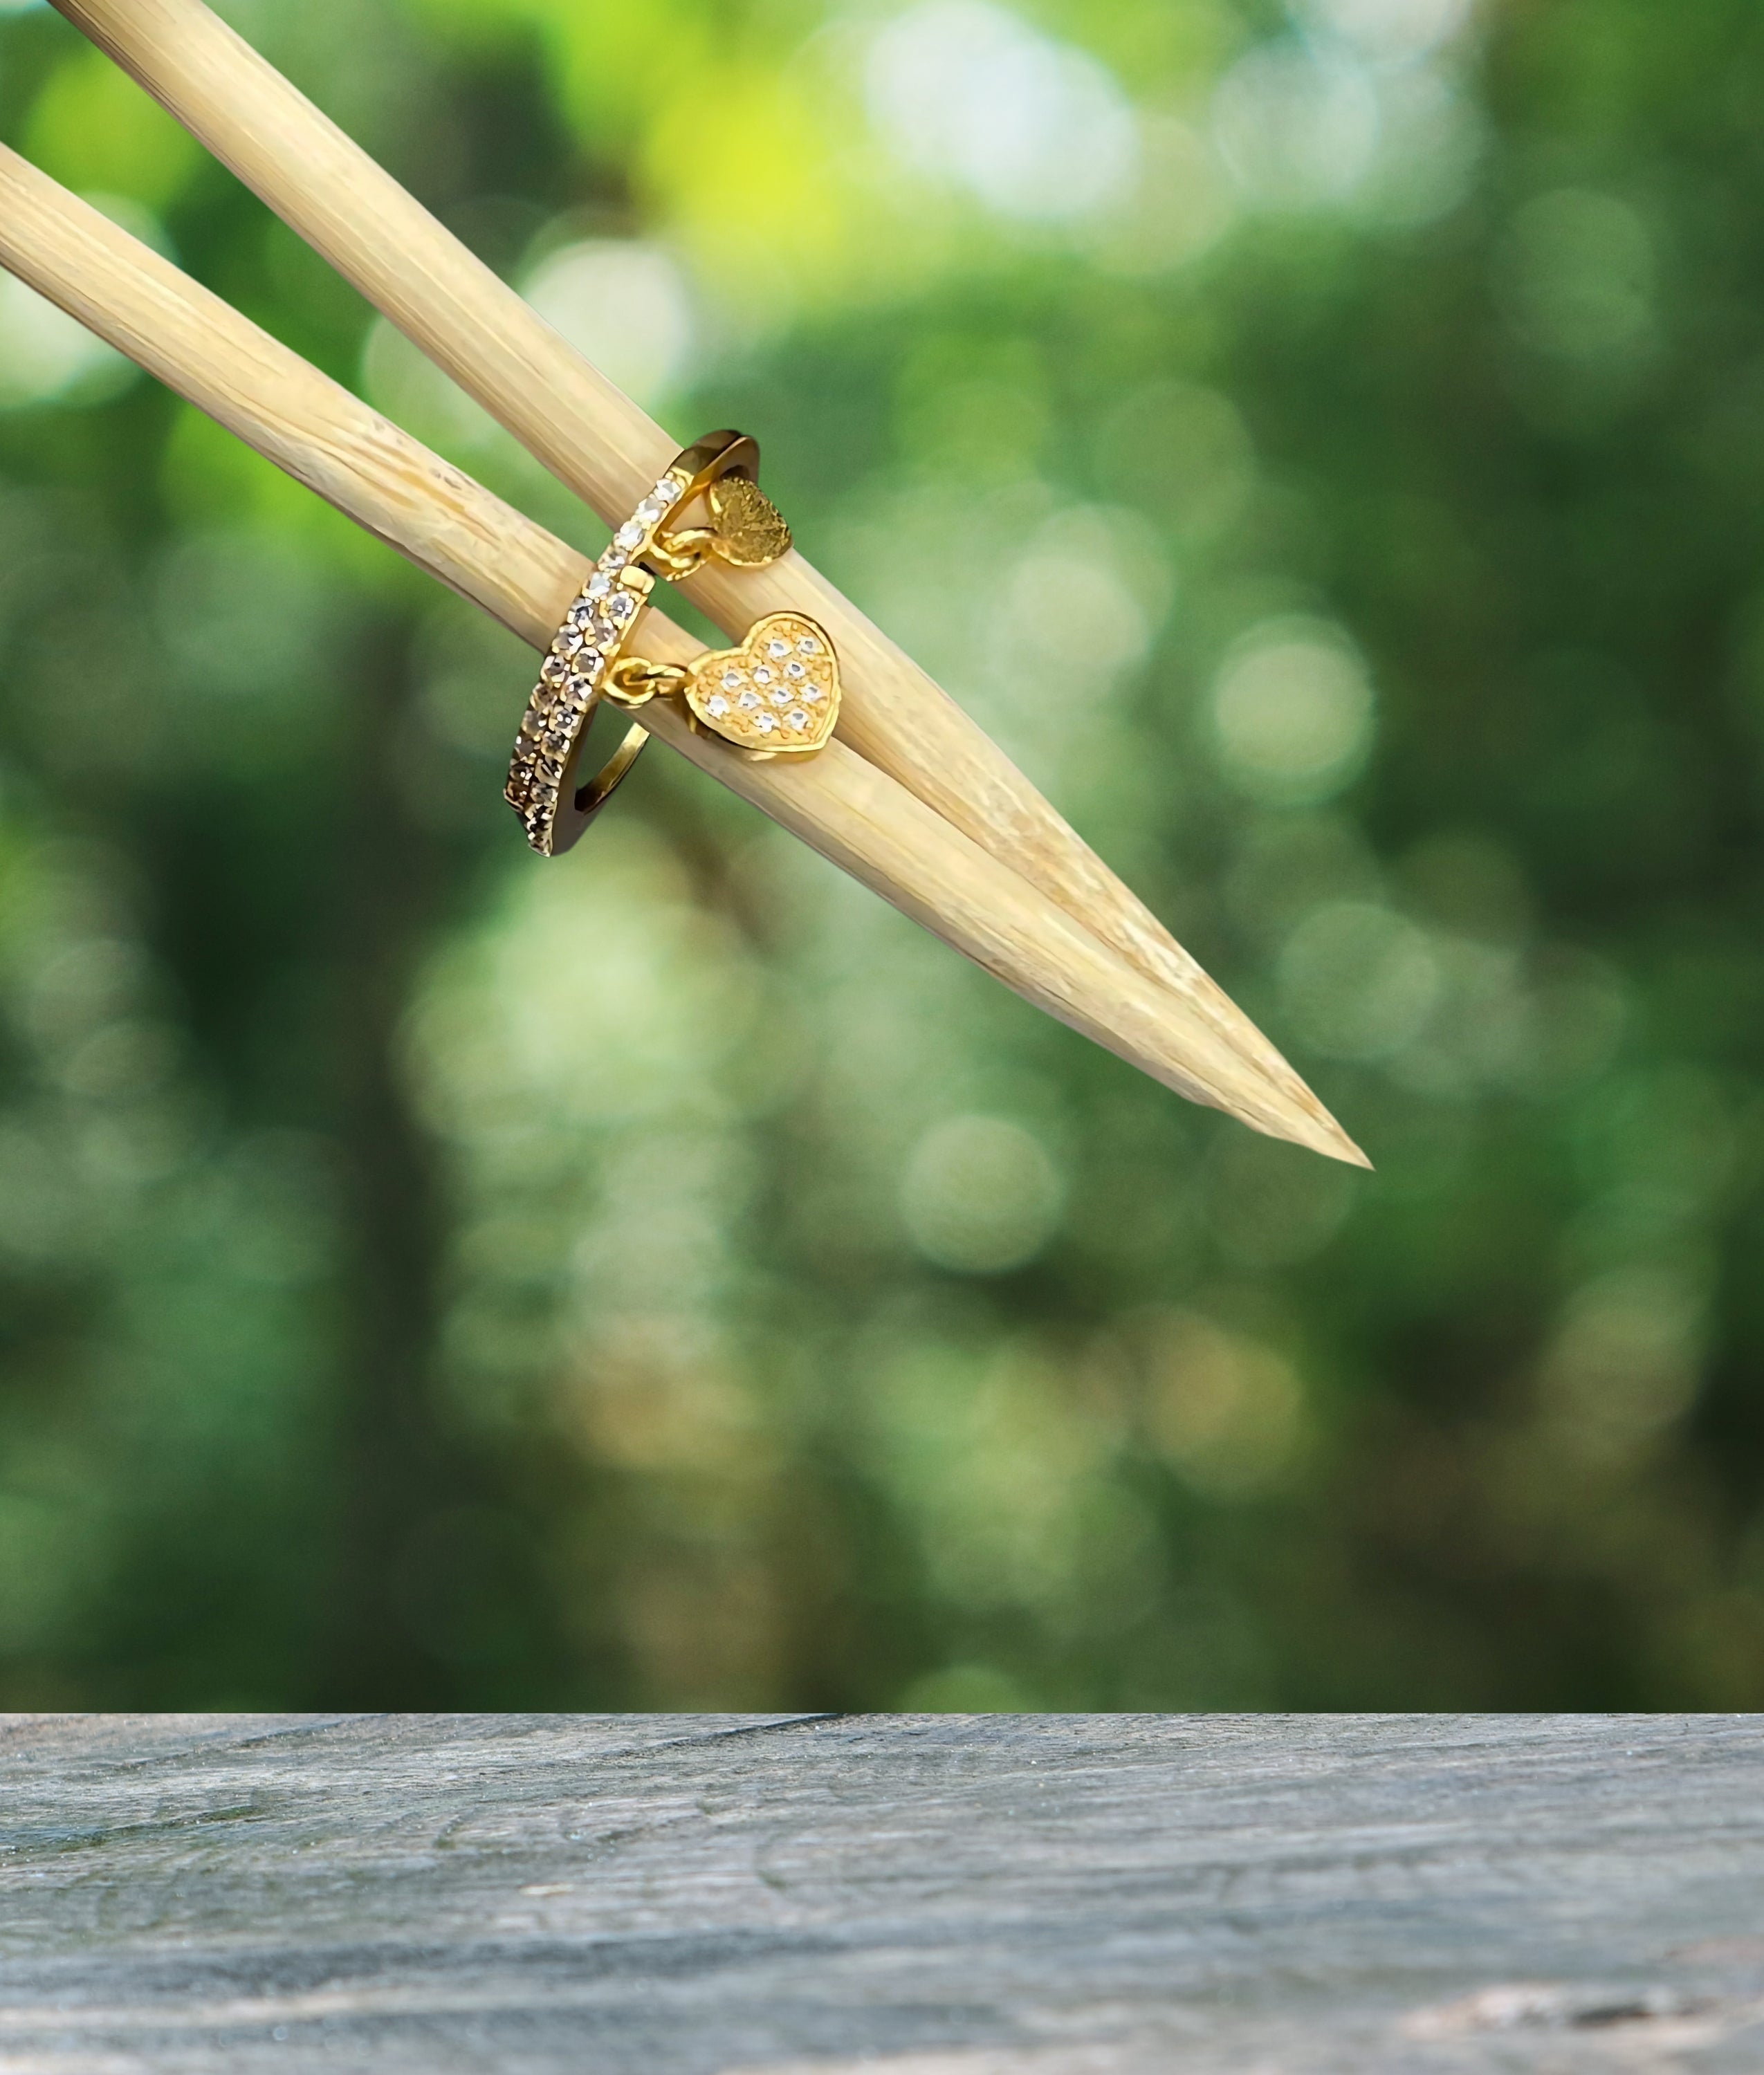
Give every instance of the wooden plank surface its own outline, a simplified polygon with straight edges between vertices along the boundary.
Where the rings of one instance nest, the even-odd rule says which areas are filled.
[[[1764,1720],[1758,1717],[58,1717],[0,1719],[0,2070],[91,2075],[271,2069],[702,2075],[763,2069],[904,2075],[1358,2075],[1764,2069]]]

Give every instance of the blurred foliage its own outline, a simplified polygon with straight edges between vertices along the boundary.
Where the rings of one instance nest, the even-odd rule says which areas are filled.
[[[1018,1001],[660,751],[580,851],[538,866],[498,794],[531,663],[506,639],[16,287],[0,282],[0,1688],[6,1706],[1764,1707],[1764,1278],[1759,1275],[1764,798],[1764,18],[1740,0],[233,0],[238,26],[678,433],[750,426],[805,547],[959,694],[1284,1047],[1378,1162],[1360,1177],[1192,1110]],[[597,524],[47,9],[0,10],[0,134],[412,429],[585,546]]]

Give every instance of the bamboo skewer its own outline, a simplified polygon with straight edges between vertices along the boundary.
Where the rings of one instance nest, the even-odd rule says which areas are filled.
[[[206,289],[10,151],[0,147],[0,263],[425,570],[544,650],[590,566],[583,557],[411,438]],[[1220,1108],[1273,1137],[1293,1137],[1290,1118],[1269,1100],[1265,1084],[1208,1022],[1128,966],[1050,899],[851,748],[836,741],[806,764],[753,763],[716,739],[693,734],[683,717],[660,701],[645,710],[645,724],[670,745],[1040,1007],[1189,1098]],[[644,649],[660,661],[686,662],[704,645],[655,611],[643,626]]]
[[[678,445],[200,0],[52,0],[60,10],[118,62],[553,473],[613,524],[628,512]],[[1284,1136],[1355,1163],[1364,1158],[1279,1053],[952,699],[796,552],[768,569],[733,574],[708,566],[685,586],[694,602],[734,636],[765,611],[805,611],[826,627],[840,655],[845,693],[839,734],[867,759],[1050,897],[1082,926],[1215,1031],[1240,1058]]]

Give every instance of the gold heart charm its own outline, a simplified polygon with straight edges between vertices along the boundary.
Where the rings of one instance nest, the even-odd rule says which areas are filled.
[[[822,628],[804,615],[788,611],[770,615],[756,623],[739,648],[704,654],[689,669],[684,692],[688,706],[702,727],[744,750],[766,755],[813,752],[823,746],[833,733],[841,699],[838,667],[833,645]]]
[[[738,568],[760,568],[771,564],[789,550],[793,540],[787,523],[754,481],[744,475],[728,474],[711,483],[706,495],[714,521],[715,552],[719,558]]]

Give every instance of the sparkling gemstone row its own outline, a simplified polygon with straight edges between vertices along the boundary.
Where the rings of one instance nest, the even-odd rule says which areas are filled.
[[[549,854],[562,776],[605,677],[640,607],[636,594],[616,584],[619,572],[641,559],[685,486],[672,475],[662,478],[616,533],[568,612],[545,659],[522,720],[504,795],[521,818],[532,847]]]

